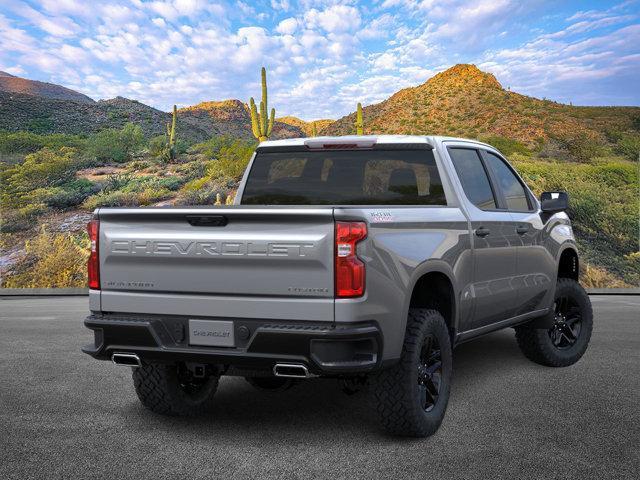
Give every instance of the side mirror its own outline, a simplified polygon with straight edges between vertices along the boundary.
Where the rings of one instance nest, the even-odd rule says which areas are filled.
[[[541,205],[542,212],[553,213],[567,210],[569,206],[569,197],[567,192],[543,192],[540,197]]]

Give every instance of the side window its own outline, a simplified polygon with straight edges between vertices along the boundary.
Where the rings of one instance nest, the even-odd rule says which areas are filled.
[[[522,211],[529,211],[530,207],[524,187],[508,166],[502,159],[490,152],[485,152],[485,157],[489,166],[493,171],[503,193],[509,210]]]
[[[477,150],[462,148],[449,148],[449,153],[467,198],[475,205],[482,210],[489,210],[496,209],[497,207],[493,192],[488,177]]]

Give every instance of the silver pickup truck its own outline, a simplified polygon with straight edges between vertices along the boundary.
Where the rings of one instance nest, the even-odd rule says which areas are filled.
[[[307,138],[261,142],[244,175],[233,206],[180,208],[100,208],[88,226],[92,247],[89,260],[90,316],[84,321],[96,339],[82,350],[93,357],[132,367],[134,386],[142,404],[156,413],[187,416],[209,410],[221,375],[241,376],[260,389],[282,389],[309,377],[338,377],[349,390],[364,385],[372,394],[381,423],[389,433],[423,437],[435,432],[443,419],[450,394],[453,346],[501,328],[514,327],[518,344],[526,357],[542,365],[559,367],[574,364],[586,350],[592,330],[592,312],[588,296],[578,283],[579,261],[564,192],[545,192],[538,201],[499,151],[486,144],[464,139],[417,136],[352,136]]]

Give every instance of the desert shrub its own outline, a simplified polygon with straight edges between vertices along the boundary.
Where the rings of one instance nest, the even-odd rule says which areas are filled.
[[[530,151],[525,145],[520,142],[516,140],[504,137],[498,136],[491,136],[487,137],[484,137],[480,140],[494,147],[504,154],[505,156],[509,156],[515,153],[523,155],[530,155]]]
[[[26,156],[24,162],[5,169],[0,174],[0,204],[4,207],[19,207],[31,203],[30,198],[32,191],[39,188],[47,188],[59,186],[74,179],[76,171],[82,163],[76,159],[76,149],[64,147],[56,151],[46,148]]]
[[[254,150],[253,144],[245,142],[237,141],[230,146],[222,148],[218,154],[218,160],[211,163],[209,168],[218,170],[225,175],[234,178],[240,178],[243,174],[249,162]]]
[[[148,146],[149,154],[155,157],[163,156],[166,149],[166,145],[167,141],[165,135],[161,135],[150,138]]]
[[[83,209],[92,210],[99,207],[113,207],[136,206],[145,206],[172,197],[172,192],[167,189],[146,188],[138,191],[125,191],[101,192],[86,199],[83,204]]]
[[[24,154],[33,153],[43,148],[47,147],[54,150],[58,150],[63,147],[71,147],[82,151],[86,146],[86,139],[77,135],[59,134],[41,135],[26,131],[10,132],[4,131],[0,133],[0,153],[19,153]]]
[[[149,154],[154,157],[166,161],[170,161],[169,149],[167,145],[167,138],[164,134],[151,138],[148,145]],[[189,143],[181,138],[177,138],[175,145],[175,149],[178,154],[185,154],[189,149]]]
[[[218,172],[216,176],[212,177],[207,176],[193,180],[185,184],[179,192],[175,202],[176,205],[214,205],[219,194],[223,202],[228,197],[230,193],[235,191],[238,183],[236,179],[224,175]]]
[[[42,203],[32,203],[16,209],[10,208],[3,208],[0,217],[0,232],[5,233],[9,233],[27,230],[34,227],[37,222],[37,217],[47,211],[47,206]]]
[[[595,137],[585,132],[576,132],[571,134],[567,134],[557,137],[556,139],[567,152],[571,159],[581,162],[587,162],[599,156],[604,152],[600,141]]]
[[[114,161],[115,162],[123,162],[129,159],[134,154],[138,152],[143,145],[144,139],[140,126],[128,122],[121,130],[111,129],[103,130],[93,135],[89,138],[88,149],[89,153],[99,161],[104,162]]]
[[[137,160],[129,162],[128,162],[126,166],[127,171],[134,172],[144,170],[152,166],[154,164],[150,161],[146,160]]]
[[[157,184],[160,188],[164,188],[173,191],[177,190],[183,186],[187,182],[183,177],[173,176],[162,178],[157,180]]]
[[[614,148],[616,152],[632,160],[636,160],[640,159],[640,134],[622,134],[617,140]]]
[[[49,207],[63,209],[79,205],[89,196],[96,193],[99,188],[96,184],[86,179],[76,179],[57,187],[51,187],[36,189],[30,194],[33,201],[45,204]]]
[[[84,201],[82,205],[85,210],[93,210],[100,207],[110,207],[133,206],[138,206],[137,195],[133,192],[112,191],[112,192],[102,191],[95,195],[91,196]]]
[[[223,195],[217,187],[213,185],[206,185],[197,190],[187,190],[181,191],[177,198],[176,197],[175,205],[183,206],[196,205],[215,205],[219,194],[222,198]]]
[[[30,120],[27,125],[27,129],[31,132],[39,134],[44,134],[48,133],[52,131],[54,126],[53,122],[47,115],[42,117],[36,118]]]
[[[103,185],[103,192],[112,192],[120,190],[124,188],[133,181],[133,177],[128,174],[113,174],[108,176]]]
[[[216,159],[223,152],[236,151],[240,158],[244,158],[249,151],[249,158],[256,147],[256,143],[252,141],[241,140],[230,136],[215,136],[205,142],[190,147],[192,152],[202,154],[210,159]]]
[[[86,263],[89,243],[86,235],[74,236],[67,234],[54,234],[47,231],[43,226],[39,233],[32,240],[28,240],[25,245],[26,253],[24,260],[19,263],[14,271],[4,279],[3,286],[9,288],[49,288],[82,287],[86,286]]]
[[[628,288],[629,284],[617,278],[605,270],[586,263],[580,267],[580,283],[586,288]]]

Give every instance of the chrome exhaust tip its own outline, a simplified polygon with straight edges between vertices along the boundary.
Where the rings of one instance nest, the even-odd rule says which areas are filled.
[[[297,364],[277,363],[273,368],[273,373],[276,377],[297,378],[308,378],[312,376],[309,372],[306,366],[302,364]]]
[[[141,366],[141,362],[139,357],[135,354],[131,353],[114,353],[112,356],[113,363],[120,366],[139,367]]]

